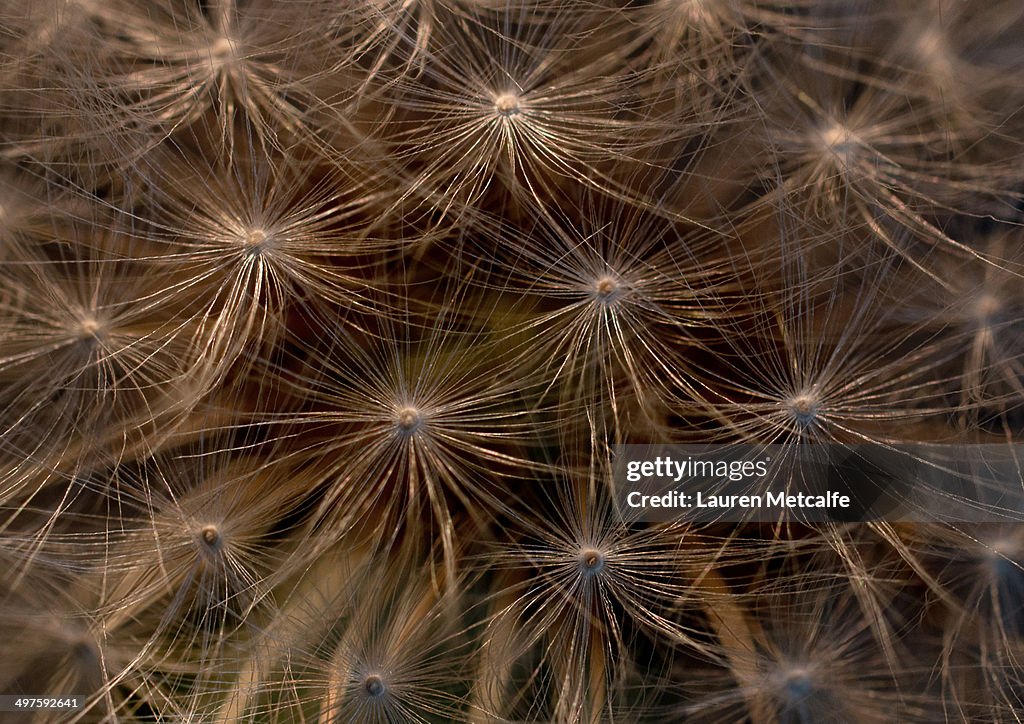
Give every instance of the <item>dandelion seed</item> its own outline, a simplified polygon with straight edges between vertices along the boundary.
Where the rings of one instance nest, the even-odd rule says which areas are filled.
[[[1011,3],[995,2],[982,5],[952,3],[945,0],[933,0],[900,8],[895,23],[903,31],[879,52],[883,61],[893,66],[893,73],[900,82],[899,89],[916,102],[941,103],[952,125],[973,136],[980,148],[989,144],[986,134],[1006,121],[1002,102],[993,103],[991,99],[1017,93],[1017,88],[1007,86],[1010,55],[1003,55],[1022,19],[1020,8]],[[1010,60],[1011,65],[1018,67],[1019,60]]]
[[[307,625],[306,642],[294,642],[287,654],[294,673],[305,685],[298,691],[290,690],[286,681],[268,681],[265,693],[274,706],[280,707],[283,700],[296,708],[289,715],[318,706],[320,722],[405,722],[423,724],[433,721],[466,721],[470,719],[467,704],[460,694],[465,685],[469,631],[463,630],[452,608],[459,601],[441,597],[422,570],[432,564],[402,555],[392,558],[372,559],[358,577],[335,590],[324,591],[325,607]],[[366,574],[380,566],[403,575],[383,577]]]
[[[546,423],[534,422],[523,401],[539,383],[512,355],[502,354],[485,335],[459,332],[447,314],[430,320],[408,312],[404,320],[376,319],[377,335],[365,344],[341,336],[316,352],[322,366],[317,378],[298,378],[290,385],[314,406],[309,414],[281,414],[281,419],[321,441],[322,461],[318,471],[326,490],[316,516],[335,537],[372,528],[383,542],[400,537],[401,532],[424,525],[438,529],[450,563],[456,547],[454,517],[462,513],[482,522],[496,511],[495,483],[519,471],[538,467],[522,453]],[[449,292],[456,299],[465,289],[456,288]]]
[[[944,385],[951,399],[950,411],[962,424],[976,425],[985,417],[993,414],[1001,420],[1024,403],[1024,366],[1024,340],[1020,332],[1024,317],[1024,300],[1019,291],[1020,260],[1013,246],[1016,234],[1002,230],[975,243],[987,258],[1001,260],[998,266],[974,260],[968,262],[944,255],[934,260],[931,266],[933,277],[921,283],[917,274],[906,278],[900,286],[903,299],[896,308],[899,319],[920,327],[922,336],[928,335],[926,346],[932,356],[946,360],[941,370],[948,376]]]
[[[6,589],[6,594],[0,606],[4,619],[0,627],[4,636],[6,655],[0,665],[0,689],[6,693],[26,688],[40,687],[79,691],[86,695],[86,701],[79,701],[80,708],[91,713],[101,706],[97,701],[112,685],[125,661],[122,657],[128,647],[123,647],[117,642],[106,642],[88,609],[80,582],[70,579],[59,580],[53,575],[39,571],[23,583]]]
[[[632,21],[639,24],[652,39],[651,48],[654,63],[664,63],[666,73],[674,70],[680,75],[700,69],[705,77],[726,78],[741,73],[749,52],[754,48],[747,35],[771,14],[765,7],[742,0],[726,0],[715,2],[704,0],[657,0],[646,5],[628,8],[633,15]],[[786,24],[773,18],[782,29]]]
[[[815,265],[804,257],[788,259],[781,296],[767,295],[757,300],[764,310],[727,335],[728,351],[720,356],[721,363],[734,371],[718,377],[717,368],[710,370],[711,385],[721,390],[721,398],[710,405],[714,413],[735,420],[734,432],[743,440],[782,445],[814,441],[847,444],[862,442],[908,439],[912,429],[924,431],[928,424],[945,420],[949,412],[945,390],[954,378],[946,370],[953,352],[936,353],[918,339],[926,330],[925,323],[900,321],[900,306],[889,303],[883,295],[900,286],[883,264],[855,280],[850,278],[842,290],[815,281],[811,269]]]
[[[703,556],[723,553],[712,543],[706,550],[696,537],[687,542],[687,529],[674,526],[635,529],[621,523],[614,512],[605,486],[607,461],[592,458],[590,471],[574,470],[537,488],[540,498],[527,507],[534,513],[515,515],[514,524],[507,527],[508,542],[499,542],[487,565],[512,572],[521,571],[495,599],[502,604],[490,617],[489,628],[499,649],[485,652],[488,659],[519,661],[526,670],[550,669],[549,679],[523,682],[529,701],[551,701],[551,711],[538,717],[562,721],[595,720],[614,709],[635,639],[644,635],[701,651],[704,646],[672,618],[672,605],[694,593],[694,583],[683,561],[688,559],[699,570]],[[479,694],[496,698],[485,706],[500,709],[509,704],[498,691]]]
[[[477,217],[474,205],[492,193],[537,206],[579,184],[614,197],[640,201],[645,192],[622,182],[623,173],[648,169],[664,151],[709,124],[709,112],[676,113],[672,103],[660,103],[674,88],[670,75],[624,65],[616,60],[642,47],[644,40],[613,24],[600,33],[599,12],[569,11],[555,4],[531,20],[511,4],[494,10],[456,6],[435,16],[428,46],[408,50],[423,60],[421,72],[398,75],[389,98],[397,112],[384,134],[408,186],[397,203],[408,210],[428,203],[457,217]],[[693,96],[704,99],[712,90],[695,87]]]
[[[960,607],[946,629],[948,637],[963,636],[973,639],[979,632],[967,632],[971,626],[982,625],[985,639],[983,645],[1003,648],[1008,637],[1013,637],[1024,631],[1024,537],[1014,525],[979,524],[962,526],[951,530],[928,526],[904,532],[904,537],[916,559],[934,572],[937,591],[950,604]]]
[[[87,581],[98,575],[104,580],[94,612],[106,630],[137,641],[134,674],[178,677],[191,666],[204,673],[182,683],[182,691],[198,692],[216,676],[216,662],[254,630],[255,622],[273,611],[272,581],[291,575],[288,551],[278,548],[271,531],[300,506],[303,484],[279,443],[269,443],[281,453],[275,466],[231,455],[231,449],[207,451],[206,455],[163,453],[137,469],[114,469],[104,488],[96,491],[120,512],[117,517],[103,521],[96,532],[85,535],[49,534],[45,549],[75,564],[91,561]],[[182,668],[173,672],[162,669],[171,650]]]
[[[185,140],[202,139],[231,152],[237,143],[252,142],[266,149],[277,147],[283,134],[313,140],[317,133],[309,125],[308,110],[322,104],[313,88],[331,63],[330,44],[308,14],[281,13],[268,3],[247,4],[230,2],[215,14],[204,13],[197,4],[164,4],[144,9],[136,3],[122,3],[116,11],[92,8],[93,22],[81,23],[76,39],[60,49],[57,82],[75,109],[89,111],[76,127],[88,135],[78,143],[106,152],[106,158],[88,161],[121,172],[171,136]],[[316,12],[317,2],[302,4],[308,13]],[[340,71],[334,75],[336,83],[344,76]]]
[[[693,703],[684,706],[678,713],[697,720],[764,719],[795,724],[822,721],[863,721],[901,718],[903,710],[914,711],[926,697],[924,671],[915,670],[908,652],[901,647],[892,659],[872,635],[872,625],[857,608],[838,580],[829,581],[819,564],[814,573],[787,579],[777,579],[753,598],[756,615],[751,623],[758,643],[750,648],[736,647],[730,658],[730,675],[689,676],[681,683],[688,689],[699,693]],[[896,641],[888,641],[888,651],[896,647]]]
[[[215,162],[185,153],[151,154],[145,174],[148,227],[138,233],[139,242],[119,251],[171,282],[168,291],[174,301],[193,315],[190,321],[206,334],[200,345],[203,378],[219,385],[233,365],[257,362],[280,342],[290,315],[298,312],[324,331],[335,327],[339,308],[360,307],[368,288],[372,288],[374,268],[402,246],[402,242],[376,237],[362,213],[375,195],[360,196],[357,186],[342,186],[330,167],[322,167],[325,176],[306,176],[315,159],[277,156],[252,147],[239,147],[233,156]]]
[[[696,401],[702,394],[692,372],[692,351],[700,348],[701,328],[713,325],[725,309],[741,275],[723,256],[721,238],[710,233],[681,238],[677,229],[664,220],[584,192],[577,201],[587,213],[573,218],[559,214],[538,220],[527,235],[519,234],[513,243],[504,227],[489,229],[488,244],[479,243],[480,252],[494,258],[484,282],[498,294],[508,295],[515,311],[528,319],[509,334],[529,334],[533,344],[523,352],[524,364],[539,365],[554,396],[568,408],[582,400],[597,402],[591,409],[608,418],[651,415],[674,389]]]
[[[0,303],[3,313],[0,365],[0,434],[12,448],[21,450],[25,460],[47,461],[52,470],[68,470],[98,454],[97,448],[113,435],[122,445],[135,446],[172,432],[196,399],[185,390],[196,359],[191,343],[195,330],[188,321],[176,318],[179,308],[160,290],[163,280],[143,275],[122,259],[88,251],[90,246],[109,233],[83,224],[64,230],[82,252],[82,257],[55,261],[42,256],[42,242],[10,248],[17,272],[0,277]]]
[[[958,124],[948,116],[946,102],[909,102],[906,93],[883,82],[866,82],[865,72],[857,67],[859,55],[852,49],[834,51],[806,42],[790,50],[793,54],[765,63],[760,73],[790,78],[781,87],[773,82],[761,98],[766,110],[764,140],[774,153],[762,170],[766,187],[775,187],[779,200],[809,220],[822,220],[833,228],[869,230],[870,236],[863,242],[875,258],[891,252],[916,265],[916,244],[981,259],[976,251],[947,234],[934,214],[940,208],[970,207],[980,197],[998,199],[1009,207],[1013,194],[1004,184],[999,168],[983,169],[949,160],[960,157],[974,141],[975,127]],[[932,182],[938,176],[946,180],[943,185]]]

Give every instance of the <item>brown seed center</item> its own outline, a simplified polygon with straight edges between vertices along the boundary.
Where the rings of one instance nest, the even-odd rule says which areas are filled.
[[[203,541],[209,546],[213,547],[220,541],[220,534],[216,527],[210,525],[203,528],[200,535]]]
[[[788,407],[790,412],[800,425],[806,426],[810,425],[814,420],[818,412],[818,404],[812,396],[807,394],[802,394],[795,397],[789,402]]]
[[[588,574],[596,574],[603,570],[605,563],[605,557],[599,550],[592,548],[585,548],[580,551],[579,558],[580,565],[584,572]]]
[[[422,417],[417,409],[413,407],[407,407],[402,409],[398,412],[397,421],[399,427],[406,432],[412,432],[419,428],[422,421]]]
[[[386,689],[383,679],[378,674],[370,674],[365,679],[363,685],[367,694],[372,697],[377,698],[383,695]]]
[[[519,114],[522,110],[519,97],[512,93],[504,93],[497,96],[494,100],[494,109],[499,115],[506,116],[511,116]]]

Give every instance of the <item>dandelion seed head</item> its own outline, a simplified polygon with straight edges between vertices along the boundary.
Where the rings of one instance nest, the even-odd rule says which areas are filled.
[[[1020,177],[1010,165],[1021,132],[1012,33],[1024,20],[1009,1],[957,12],[954,24],[930,10],[905,31],[873,33],[877,19],[906,15],[901,6],[684,0],[619,3],[397,2],[310,4],[302,15],[264,3],[119,3],[115,14],[93,0],[11,1],[4,31],[4,164],[40,185],[0,199],[0,352],[0,468],[6,589],[0,607],[51,625],[60,665],[89,683],[90,718],[151,717],[163,709],[187,720],[504,721],[780,720],[999,719],[1017,713],[1024,541],[1019,528],[935,534],[927,527],[633,525],[618,519],[609,447],[613,441],[691,442],[737,439],[986,439],[997,415],[1009,438],[1021,407],[1022,314],[1016,246]],[[0,661],[0,679],[20,685],[56,661],[27,630],[23,661]],[[922,298],[905,321],[889,301]],[[945,407],[973,418],[954,428]],[[999,234],[987,252],[978,236]]]
[[[495,97],[493,103],[495,112],[499,115],[505,117],[510,117],[518,115],[523,111],[520,97],[516,94],[511,92],[504,92]]]

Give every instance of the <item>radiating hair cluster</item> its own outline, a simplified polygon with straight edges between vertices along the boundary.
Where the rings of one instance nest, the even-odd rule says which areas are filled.
[[[40,722],[752,722],[1020,721],[1024,714],[1024,529],[1018,523],[634,523],[617,514],[613,448],[621,444],[876,445],[1020,443],[1024,422],[1024,9],[1017,0],[294,0],[0,0],[0,695],[81,696],[79,709],[31,713]]]

